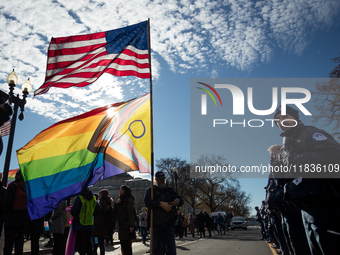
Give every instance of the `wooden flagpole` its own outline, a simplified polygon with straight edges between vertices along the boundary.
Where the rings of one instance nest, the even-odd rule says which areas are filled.
[[[151,200],[153,200],[154,194],[154,161],[153,140],[153,98],[152,79],[151,58],[151,48],[150,27],[150,18],[148,18],[147,29],[148,27],[148,54],[150,73],[150,107],[151,135]],[[154,254],[153,253],[153,209],[151,209],[150,216],[150,255]]]

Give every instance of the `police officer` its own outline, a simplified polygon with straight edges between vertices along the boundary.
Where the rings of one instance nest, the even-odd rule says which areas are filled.
[[[340,205],[340,199],[338,190],[339,184],[339,179],[313,178],[313,175],[305,175],[307,169],[313,169],[313,166],[338,167],[340,163],[340,144],[336,142],[332,136],[323,130],[318,129],[312,126],[305,126],[299,119],[298,111],[286,105],[286,115],[281,114],[281,105],[275,112],[274,118],[278,127],[282,130],[283,144],[282,156],[284,165],[291,169],[296,168],[303,171],[298,171],[299,175],[292,175],[285,185],[285,199],[289,201],[301,210],[302,219],[310,250],[312,254],[338,254],[339,250],[338,246],[340,241],[340,221],[339,217]]]
[[[294,251],[291,244],[287,230],[284,232],[285,222],[283,225],[282,220],[283,220],[281,215],[284,213],[282,205],[284,203],[283,199],[284,195],[283,188],[279,184],[280,180],[275,178],[273,172],[269,174],[268,183],[266,187],[266,201],[268,208],[270,212],[270,217],[271,223],[273,227],[273,231],[280,248],[280,250],[277,254],[287,255],[294,254]],[[270,164],[272,167],[281,166],[281,145],[272,145],[268,150],[270,153]],[[304,234],[304,229],[302,225],[302,220],[300,220],[300,229]],[[307,243],[306,237],[304,242]]]

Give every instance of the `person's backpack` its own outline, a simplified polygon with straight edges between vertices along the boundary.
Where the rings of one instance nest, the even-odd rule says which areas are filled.
[[[18,183],[17,182],[13,182],[17,187],[13,203],[13,209],[14,211],[27,210],[27,197],[25,183],[22,181]]]
[[[105,225],[107,225],[114,224],[115,222],[115,218],[113,213],[113,209],[111,205],[109,206],[108,206],[107,210],[104,216],[104,221]]]

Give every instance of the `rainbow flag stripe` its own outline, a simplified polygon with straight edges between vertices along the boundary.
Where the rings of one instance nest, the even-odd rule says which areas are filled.
[[[139,98],[99,108],[86,113],[57,123],[41,132],[26,145],[17,151],[18,160],[26,185],[28,200],[28,210],[32,220],[40,217],[57,207],[60,201],[76,195],[86,187],[92,185],[98,181],[122,173],[137,170],[143,173],[150,173],[151,167],[150,95],[147,94]]]
[[[9,170],[8,174],[7,185],[7,186],[12,182],[14,181],[16,173],[19,169],[15,169],[13,170]]]

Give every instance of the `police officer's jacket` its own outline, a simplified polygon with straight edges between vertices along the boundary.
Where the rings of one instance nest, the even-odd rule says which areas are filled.
[[[312,175],[304,175],[305,169],[309,169],[309,173],[312,168],[320,167],[317,169],[322,170],[328,167],[339,167],[340,161],[340,144],[334,140],[332,136],[323,130],[310,126],[305,126],[301,121],[297,125],[282,133],[284,147],[283,148],[283,163],[291,170],[292,178],[296,178],[288,181],[286,188],[286,198],[287,200],[300,202],[308,207],[308,203],[312,203],[331,198],[334,194],[334,187],[338,185],[339,179],[320,179],[310,178]],[[295,174],[292,170],[296,169]],[[298,172],[302,169],[302,173]]]

